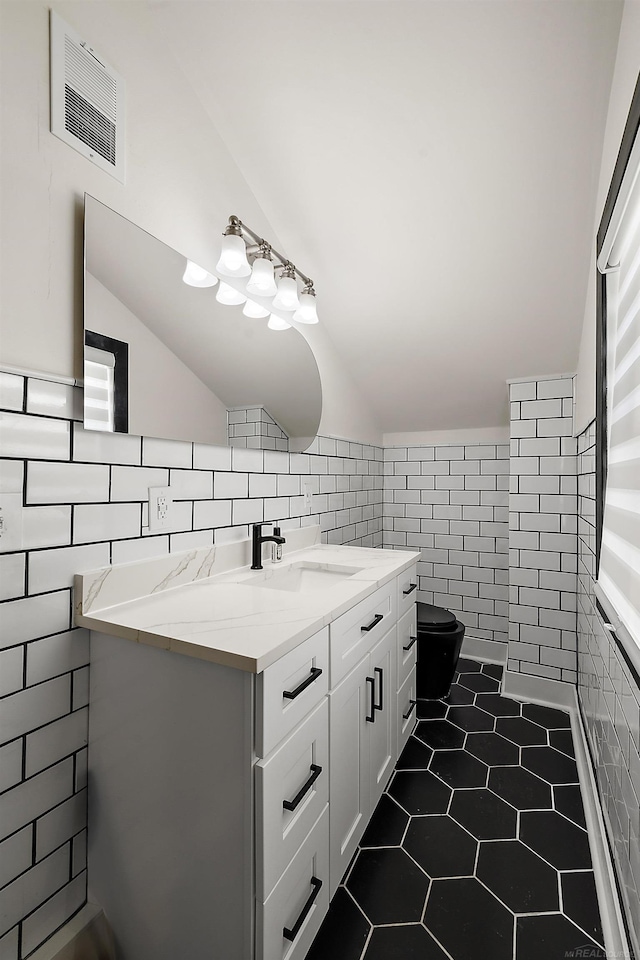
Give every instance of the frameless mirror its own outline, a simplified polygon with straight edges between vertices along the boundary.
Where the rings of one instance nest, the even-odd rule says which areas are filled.
[[[317,435],[322,403],[320,375],[310,346],[295,326],[281,332],[267,328],[267,320],[244,317],[241,306],[222,305],[215,300],[218,287],[193,287],[183,281],[187,258],[90,196],[85,195],[84,356],[84,427],[90,429],[252,448],[298,451],[306,449]]]

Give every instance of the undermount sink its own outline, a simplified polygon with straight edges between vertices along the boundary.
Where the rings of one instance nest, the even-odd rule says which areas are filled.
[[[302,561],[285,566],[280,569],[270,569],[242,581],[244,585],[293,592],[312,591],[325,589],[345,580],[359,572],[363,568],[328,563],[324,564],[308,561]]]

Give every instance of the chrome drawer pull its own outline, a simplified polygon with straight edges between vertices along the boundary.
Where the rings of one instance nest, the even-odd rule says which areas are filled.
[[[408,645],[403,645],[403,650],[405,651],[409,651],[417,641],[417,636],[410,636],[410,641]]]
[[[417,587],[417,583],[410,583],[409,587],[407,590],[403,590],[403,595],[407,596],[411,594]]]
[[[416,706],[417,700],[410,700],[409,704],[410,703],[408,711],[402,715],[404,720],[408,720]]]
[[[370,701],[371,705],[370,710],[370,716],[368,713],[364,719],[368,722],[375,722],[375,679],[372,677],[366,677],[366,681],[369,686],[371,697]]]
[[[322,767],[312,763],[310,766],[311,775],[303,785],[299,791],[292,800],[284,800],[282,804],[284,809],[291,811],[295,810],[306,794],[322,772]]]
[[[361,626],[361,631],[368,632],[374,628],[383,618],[383,614],[376,614],[370,624]]]
[[[299,695],[322,674],[322,668],[312,667],[310,671],[310,675],[297,687],[292,691],[284,690],[282,696],[285,698],[292,700],[296,698]]]
[[[290,941],[294,941],[311,909],[317,897],[322,886],[322,881],[316,877],[312,877],[310,882],[313,888],[312,892],[306,902],[297,920],[292,928],[283,927],[283,936]]]

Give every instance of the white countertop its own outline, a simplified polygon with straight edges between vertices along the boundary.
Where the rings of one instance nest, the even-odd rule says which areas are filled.
[[[417,552],[319,544],[318,528],[286,531],[285,558],[279,563],[264,561],[264,581],[248,566],[249,540],[105,569],[76,575],[75,617],[77,625],[158,648],[257,673],[415,563],[421,554]],[[264,586],[268,577],[280,574],[285,568],[304,563],[358,567],[359,571],[325,587],[296,592]]]

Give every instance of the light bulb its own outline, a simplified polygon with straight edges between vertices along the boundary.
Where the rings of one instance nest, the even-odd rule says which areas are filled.
[[[216,300],[220,303],[227,305],[239,305],[245,303],[246,297],[227,284],[221,281],[216,296]]]
[[[268,327],[273,330],[280,331],[291,328],[291,324],[287,323],[286,321],[275,315],[271,313],[268,323]]]
[[[247,299],[246,303],[242,311],[244,315],[250,318],[264,318],[269,316],[270,311],[260,306],[250,299]]]
[[[277,292],[274,276],[274,267],[272,261],[266,258],[260,257],[253,262],[251,278],[247,283],[247,292],[264,297],[273,297]]]
[[[251,268],[247,259],[245,243],[241,236],[231,234],[223,236],[221,254],[216,268],[218,272],[224,276],[240,277],[247,276],[251,273]]]
[[[186,268],[182,278],[184,283],[194,287],[214,287],[218,282],[218,278],[211,274],[203,268],[198,265],[191,260],[187,260]]]
[[[297,292],[297,285],[295,279],[283,275],[278,282],[277,293],[272,304],[275,308],[290,311],[294,310],[299,306],[299,302]]]
[[[293,320],[300,323],[314,324],[319,322],[317,314],[316,301],[315,295],[308,291],[304,291],[300,296],[300,305],[294,314]]]

